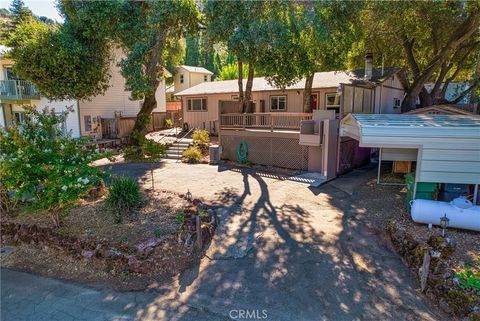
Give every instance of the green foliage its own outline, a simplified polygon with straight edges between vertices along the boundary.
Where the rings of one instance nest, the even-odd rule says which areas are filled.
[[[176,214],[176,218],[179,223],[183,225],[185,222],[185,212],[183,211],[178,211]]]
[[[165,118],[165,127],[169,129],[172,128],[173,128],[174,124],[172,119],[171,118],[167,118],[166,120]]]
[[[238,65],[237,63],[232,63],[226,65],[222,67],[217,77],[221,80],[229,80],[238,79],[239,76]],[[248,75],[248,66],[244,66],[242,70],[243,74],[242,73],[242,78],[246,79]]]
[[[102,156],[93,150],[86,147],[84,140],[71,138],[70,133],[65,133],[64,125],[68,112],[58,114],[45,108],[42,112],[29,106],[25,107],[24,122],[0,129],[0,183],[8,192],[12,193],[14,200],[23,202],[37,209],[43,209],[55,214],[76,201],[90,189],[102,180],[103,174],[98,168],[88,165],[93,161]],[[58,217],[54,217],[55,225],[60,223]]]
[[[209,136],[209,132],[205,130],[199,129],[195,129],[192,135],[192,138],[195,145],[200,146],[207,146],[210,140]]]
[[[153,231],[153,235],[158,238],[162,237],[162,235],[161,230],[157,228],[158,229],[156,229]]]
[[[44,23],[34,17],[17,26],[14,32],[6,43],[14,49],[8,55],[15,60],[14,70],[21,77],[34,82],[43,96],[52,99],[85,99],[102,93],[108,88],[110,76],[109,74],[110,48],[108,44],[84,38],[81,33],[77,32],[67,23],[59,27]]]
[[[114,216],[116,223],[121,223],[125,215],[128,215],[129,212],[138,208],[142,204],[143,200],[143,196],[140,190],[140,188],[137,182],[129,178],[119,177],[109,186],[109,192],[108,196],[106,200],[106,206],[110,209]]]
[[[200,66],[200,40],[198,36],[194,35],[187,35],[186,40],[186,49],[184,65],[195,66]]]
[[[153,162],[159,161],[160,159],[166,155],[167,146],[164,144],[158,143],[152,140],[146,139],[144,138],[139,146],[128,146],[123,149],[124,156],[126,160],[130,161]]]
[[[480,260],[479,258],[475,264],[466,264],[460,272],[455,274],[454,276],[458,281],[459,287],[464,290],[474,292],[478,296],[480,296]]]
[[[186,162],[193,163],[200,161],[202,158],[202,152],[198,146],[190,146],[190,147],[186,149],[183,153],[183,157]]]

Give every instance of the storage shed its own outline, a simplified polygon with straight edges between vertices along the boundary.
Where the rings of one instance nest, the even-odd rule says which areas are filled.
[[[463,184],[474,184],[474,201],[477,197],[480,180],[480,115],[452,115],[402,114],[398,115],[388,114],[350,114],[341,121],[340,135],[358,139],[360,147],[367,147],[380,148],[381,160],[411,160],[416,161],[416,183],[421,182]]]

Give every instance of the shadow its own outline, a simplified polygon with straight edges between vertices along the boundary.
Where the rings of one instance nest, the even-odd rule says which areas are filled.
[[[161,169],[165,166],[162,161],[154,163],[137,163],[129,162],[115,163],[106,165],[98,166],[103,170],[111,176],[106,179],[106,185],[110,184],[112,180],[115,176],[126,177],[130,178],[143,183],[151,182],[151,170],[157,170]]]
[[[380,188],[370,184],[374,171],[358,177],[362,181],[351,195],[337,188],[331,182],[311,190],[300,184],[265,177],[249,169],[243,169],[233,176],[242,184],[227,186],[219,191],[215,202],[221,221],[205,258],[197,265],[186,271],[170,284],[163,284],[142,293],[120,293],[112,291],[95,292],[87,307],[94,310],[93,316],[103,320],[182,321],[251,320],[294,321],[407,320],[448,320],[427,307],[419,293],[413,277],[397,255],[381,239],[373,218],[385,219],[404,198],[398,197],[398,187]],[[64,307],[72,307],[71,314],[76,315],[75,306],[81,304],[88,293],[84,291],[71,302],[61,301]],[[60,287],[60,294],[53,303],[66,295]],[[29,284],[22,287],[32,292],[35,288]],[[49,296],[31,295],[32,299]]]
[[[429,309],[418,294],[413,277],[397,255],[388,248],[368,222],[368,215],[378,210],[378,205],[365,201],[367,190],[359,189],[357,194],[349,195],[328,183],[318,188],[307,189],[298,184],[294,184],[251,169],[222,166],[219,171],[236,171],[243,182],[243,191],[225,187],[216,204],[223,214],[213,242],[200,266],[185,272],[179,277],[178,285],[172,285],[168,294],[160,296],[137,310],[136,320],[254,320],[237,315],[238,311],[265,312],[267,320],[435,320],[440,317]]]

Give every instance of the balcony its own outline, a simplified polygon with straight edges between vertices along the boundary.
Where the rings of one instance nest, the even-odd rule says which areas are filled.
[[[307,120],[312,119],[312,114],[306,113],[230,113],[228,114],[220,114],[220,130],[238,130],[261,131],[277,132],[281,131],[300,132],[300,125],[302,120]]]
[[[40,99],[40,95],[35,86],[31,82],[24,80],[0,80],[0,99],[23,100],[36,99]]]

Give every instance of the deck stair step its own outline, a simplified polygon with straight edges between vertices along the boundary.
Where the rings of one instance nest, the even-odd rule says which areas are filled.
[[[182,158],[183,153],[189,146],[193,144],[193,140],[191,139],[184,138],[182,139],[177,141],[172,144],[167,150],[165,159],[177,160],[181,160]]]

